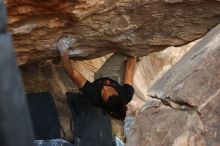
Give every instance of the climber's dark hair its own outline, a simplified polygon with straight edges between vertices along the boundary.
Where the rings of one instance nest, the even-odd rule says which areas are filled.
[[[124,120],[126,116],[126,112],[127,108],[128,107],[125,106],[121,107],[118,111],[114,112],[108,112],[109,115],[113,118],[120,120]]]
[[[123,105],[122,101],[120,96],[114,95],[112,96],[110,96],[107,102],[103,101],[102,100],[102,104],[105,110],[109,112],[115,112],[119,110]]]
[[[102,105],[103,105],[106,112],[112,117],[119,120],[124,120],[124,119],[126,116],[126,111],[127,109],[125,105],[123,104],[122,99],[120,96],[113,95],[115,96],[110,96],[107,102],[103,102]]]

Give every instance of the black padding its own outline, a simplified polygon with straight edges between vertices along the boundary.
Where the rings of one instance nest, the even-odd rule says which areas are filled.
[[[74,120],[74,129],[75,141],[76,145],[85,146],[112,146],[113,142],[112,137],[112,131],[110,117],[102,112],[102,109],[95,107],[91,105],[88,99],[79,94],[67,92],[69,93],[66,94],[73,114]]]
[[[50,139],[60,138],[60,132],[59,125],[58,114],[56,110],[55,104],[52,97],[50,93],[46,92],[43,92],[39,93],[29,93],[27,94],[27,98],[29,109],[31,116],[32,122],[34,129],[35,135],[35,139],[39,139],[43,140]]]

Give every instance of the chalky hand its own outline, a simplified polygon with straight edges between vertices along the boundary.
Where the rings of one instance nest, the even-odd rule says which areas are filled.
[[[75,43],[75,39],[69,36],[65,36],[60,38],[54,43],[56,44],[54,44],[56,48],[60,53],[62,55],[69,52],[68,51],[68,50],[70,46],[71,46]]]

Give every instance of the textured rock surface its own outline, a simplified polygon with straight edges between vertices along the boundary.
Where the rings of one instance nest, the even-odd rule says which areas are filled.
[[[173,65],[194,45],[199,41],[195,41],[193,42],[181,47],[169,47],[162,51],[153,53],[147,56],[141,58],[141,60],[138,64],[137,69],[135,73],[134,80],[134,86],[136,94],[137,97],[145,101],[146,101],[147,97],[148,97],[147,92],[148,88],[153,81],[164,73]]]
[[[93,58],[112,52],[121,52],[128,54],[142,56],[163,49],[168,46],[177,45],[183,45],[196,39],[200,38],[209,30],[215,26],[220,22],[220,2],[216,0],[134,0],[73,0],[69,1],[57,0],[50,1],[28,0],[4,0],[8,9],[9,19],[8,18],[9,29],[13,35],[18,58],[19,64],[25,64],[25,63],[46,58],[56,57],[58,55],[53,47],[54,41],[60,36],[68,34],[76,38],[77,41],[74,47],[75,49],[70,52],[74,57]]]
[[[143,111],[138,117],[136,125],[130,138],[127,146],[132,146],[137,145],[141,146],[150,145],[159,146],[163,145],[184,146],[204,145],[216,146],[220,145],[220,110],[219,106],[220,96],[220,41],[220,25],[219,25],[211,31],[199,42],[176,64],[164,75],[153,84],[149,91],[149,95],[160,100],[165,104],[157,108],[149,108]]]
[[[51,62],[50,60],[44,61],[36,63],[26,65],[21,67],[21,69],[25,84],[26,92],[37,92],[48,91],[52,92],[58,110],[61,126],[63,133],[61,133],[66,140],[72,140],[72,134],[70,130],[70,123],[72,119],[66,100],[65,93],[67,91],[78,91],[63,71],[61,66],[60,66],[59,62]],[[165,72],[162,70],[167,70],[170,66],[180,59],[183,54],[188,51],[195,42],[194,42],[180,48],[170,47],[163,51],[154,53],[148,56],[141,58],[141,60],[138,64],[134,79],[135,95],[133,99],[130,104],[137,110],[141,108],[147,98],[147,93],[146,91],[151,82],[152,82],[159,72]],[[88,80],[93,81],[94,77],[94,73],[98,70],[104,62],[110,55],[103,57],[91,60],[81,61],[73,61],[72,66],[82,73]],[[113,134],[115,134],[122,139],[124,139],[123,129],[123,125],[121,121],[113,120]]]
[[[201,135],[202,131],[202,124],[199,120],[199,116],[195,113],[188,114],[188,112],[179,110],[180,111],[176,111],[169,107],[163,106],[159,108],[149,108],[147,109],[143,112],[138,115],[136,119],[136,123],[131,133],[131,135],[128,139],[128,141],[127,145],[130,146],[161,146],[165,145],[170,146],[188,146],[188,142],[189,139],[193,140],[195,139],[191,137],[202,138],[204,137]],[[200,146],[204,146],[199,144],[203,142],[204,141],[200,141],[202,142],[196,143],[196,145]],[[180,142],[182,143],[183,142],[187,143],[187,144],[180,144]]]

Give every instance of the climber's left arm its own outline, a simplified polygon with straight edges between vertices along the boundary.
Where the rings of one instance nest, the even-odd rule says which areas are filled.
[[[133,80],[135,65],[136,65],[136,61],[137,57],[129,56],[128,56],[125,67],[124,77],[123,84],[126,84],[133,85]]]

